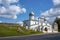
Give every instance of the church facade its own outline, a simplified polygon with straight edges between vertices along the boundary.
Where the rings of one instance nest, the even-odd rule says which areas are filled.
[[[27,29],[38,31],[40,31],[46,33],[58,32],[58,30],[55,30],[53,30],[53,26],[49,23],[43,18],[38,18],[37,21],[34,17],[34,13],[32,12],[30,12],[29,17],[29,19],[28,20],[24,20],[23,22],[23,26]],[[58,29],[58,27],[59,26],[53,25],[57,27],[57,28]],[[55,29],[56,29],[56,28],[55,28]]]

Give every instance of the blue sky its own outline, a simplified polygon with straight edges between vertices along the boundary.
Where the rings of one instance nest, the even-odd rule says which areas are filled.
[[[6,18],[5,16],[3,17],[0,16],[0,21],[5,22],[10,22],[15,23],[17,21],[21,21],[29,19],[29,14],[32,10],[35,14],[35,17],[38,17],[42,15],[40,14],[54,7],[53,1],[51,0],[19,0],[19,1],[15,3],[11,3],[10,5],[14,5],[19,6],[21,8],[25,8],[26,10],[25,14],[24,12],[17,14],[16,13],[17,18],[16,19]],[[1,5],[0,3],[0,7],[2,7],[2,4]],[[3,3],[5,1],[1,2]],[[3,7],[5,5],[4,3]],[[9,7],[9,4],[7,4],[8,5]],[[7,17],[8,17],[8,16],[7,15]]]
[[[35,17],[39,17],[41,12],[43,12],[53,7],[53,3],[52,3],[52,0],[20,0],[20,4],[23,5],[22,7],[25,7],[27,11],[25,14],[21,14],[21,17],[22,19],[21,20],[28,19],[29,16],[28,16],[30,12],[33,11],[35,13]],[[23,18],[25,18],[23,19]]]

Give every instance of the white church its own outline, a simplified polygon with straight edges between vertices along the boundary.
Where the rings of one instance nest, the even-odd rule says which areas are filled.
[[[28,20],[24,20],[23,22],[23,26],[27,29],[38,31],[40,31],[46,33],[58,32],[58,26],[55,22],[54,25],[55,26],[53,26],[44,19],[46,18],[41,18],[39,17],[37,21],[34,17],[34,13],[32,12],[30,12],[29,17],[29,19]]]

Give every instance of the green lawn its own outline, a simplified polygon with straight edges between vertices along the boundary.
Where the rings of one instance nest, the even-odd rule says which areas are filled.
[[[32,30],[28,30],[23,27],[22,27],[19,25],[13,25],[9,24],[11,25],[5,24],[0,24],[0,37],[11,36],[16,36],[27,35],[31,34],[35,34],[39,33],[38,34],[43,32],[37,32],[39,31],[36,32]],[[17,29],[18,29],[18,30],[17,31]]]

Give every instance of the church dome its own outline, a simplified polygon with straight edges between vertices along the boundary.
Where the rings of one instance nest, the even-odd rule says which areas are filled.
[[[29,16],[34,16],[34,13],[32,12],[30,12]]]

